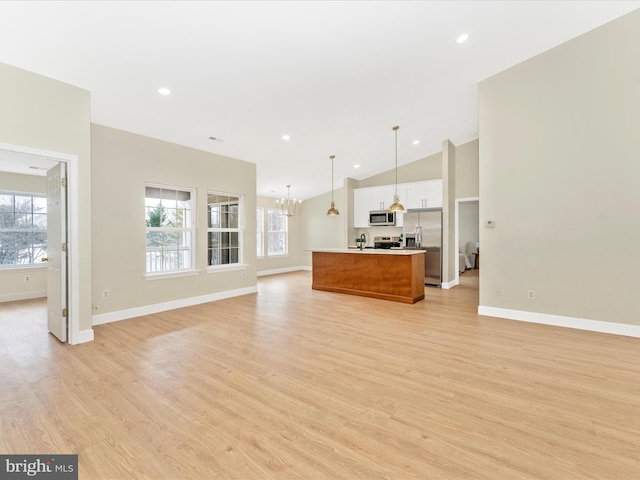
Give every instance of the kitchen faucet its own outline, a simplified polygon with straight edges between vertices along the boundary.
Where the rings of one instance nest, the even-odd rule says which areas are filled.
[[[363,232],[360,237],[360,243],[359,241],[360,250],[363,250],[364,246],[364,244],[366,241],[366,236]]]

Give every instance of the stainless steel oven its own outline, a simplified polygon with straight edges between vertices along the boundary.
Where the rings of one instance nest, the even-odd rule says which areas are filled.
[[[401,247],[401,241],[400,237],[394,236],[375,236],[374,239],[374,248],[377,249],[393,249],[391,248],[400,249]]]
[[[395,212],[386,211],[386,210],[380,211],[369,211],[369,226],[395,226],[396,222],[396,216]]]

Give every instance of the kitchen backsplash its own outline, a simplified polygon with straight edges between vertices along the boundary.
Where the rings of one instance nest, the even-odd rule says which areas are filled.
[[[377,227],[373,227],[356,229],[356,236],[352,239],[349,240],[349,245],[355,245],[355,238],[358,238],[363,232],[367,239],[367,245],[373,245],[374,237],[381,236],[399,236],[403,234],[403,227],[382,226]]]

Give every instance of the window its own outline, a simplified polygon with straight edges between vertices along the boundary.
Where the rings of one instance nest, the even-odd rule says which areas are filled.
[[[208,193],[208,265],[212,267],[242,263],[242,197],[233,195],[217,193]]]
[[[145,190],[146,257],[146,273],[153,273],[174,272],[193,268],[192,258],[194,229],[193,224],[193,203],[195,195],[193,190],[178,189],[173,187],[154,185],[146,185]]]
[[[47,255],[47,201],[46,196],[42,194],[0,192],[0,266],[39,264]]]
[[[263,208],[257,208],[256,213],[256,219],[257,241],[257,257],[263,257],[264,255],[264,212]]]
[[[268,228],[268,255],[282,255],[288,253],[288,217],[276,209],[268,209],[268,216],[267,220]]]

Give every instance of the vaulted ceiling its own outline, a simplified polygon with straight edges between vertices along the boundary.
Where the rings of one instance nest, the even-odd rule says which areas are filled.
[[[331,190],[331,154],[335,155],[335,178],[338,186],[342,177],[363,178],[394,168],[394,125],[398,125],[398,163],[402,165],[440,151],[443,139],[459,144],[478,138],[477,85],[481,80],[640,7],[639,1],[379,1],[90,1],[0,2],[0,61],[90,90],[93,122],[252,162],[257,165],[257,193],[266,196],[286,196],[286,184],[292,184],[291,194],[303,199]],[[470,35],[466,43],[455,42],[462,33]],[[160,87],[170,88],[170,96],[157,93]]]

